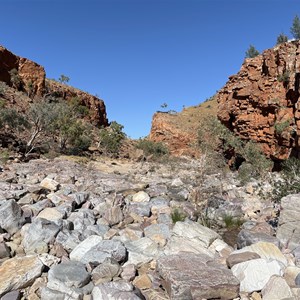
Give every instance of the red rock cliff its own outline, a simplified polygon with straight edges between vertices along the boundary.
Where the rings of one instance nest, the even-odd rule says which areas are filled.
[[[85,105],[89,110],[89,121],[96,126],[107,126],[108,122],[106,114],[106,108],[103,100],[75,88],[50,80],[45,80],[45,71],[43,67],[28,59],[17,56],[5,48],[0,45],[0,81],[4,82],[8,85],[24,92],[32,98],[36,96],[42,97],[48,94],[55,93],[57,97],[60,97],[66,100],[76,97],[76,98],[80,99],[82,105]],[[15,86],[11,73],[14,68],[19,81],[18,86]],[[21,103],[23,108],[28,106],[31,99],[28,98],[28,103]]]
[[[20,80],[19,89],[24,91],[28,93],[32,93],[40,96],[44,93],[45,81],[45,71],[43,67],[32,61],[28,59],[17,56],[9,51],[5,47],[0,46],[0,81],[4,81],[7,85],[12,86],[13,84],[11,76],[9,72],[14,69],[17,71],[17,75]]]
[[[299,99],[300,69],[300,41],[287,42],[265,51],[260,55],[251,59],[245,59],[240,71],[235,75],[230,77],[225,86],[221,89],[217,95],[218,105],[218,117],[222,123],[232,130],[243,139],[248,140],[253,140],[259,143],[266,155],[274,160],[282,160],[286,159],[291,155],[298,155],[300,152],[300,103]]]

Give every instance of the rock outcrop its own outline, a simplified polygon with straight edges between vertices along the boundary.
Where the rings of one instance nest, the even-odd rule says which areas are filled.
[[[80,104],[85,106],[89,109],[89,113],[88,117],[92,124],[96,126],[108,126],[108,121],[106,113],[106,108],[103,100],[102,100],[97,97],[68,85],[62,84],[53,80],[46,80],[46,85],[48,92],[53,93],[58,97],[62,98],[68,101],[72,100],[72,99],[76,98],[80,100]]]
[[[197,106],[184,108],[182,112],[177,113],[167,112],[156,112],[153,116],[151,130],[149,137],[153,142],[163,142],[168,148],[171,154],[178,156],[185,155],[196,157],[199,155],[199,147],[197,147],[198,128],[205,117],[210,116],[216,116],[217,112],[217,100],[213,98]]]
[[[17,71],[16,75],[19,81],[18,88],[30,94],[30,93],[35,94],[40,96],[43,95],[45,86],[45,71],[43,67],[36,63],[26,58],[19,57],[0,45],[0,80],[11,86],[15,84],[12,79],[10,72],[15,69]]]
[[[86,106],[89,110],[88,119],[94,126],[107,126],[108,123],[104,101],[95,96],[89,94],[73,87],[51,80],[46,80],[46,74],[44,68],[38,64],[28,59],[17,56],[5,48],[0,45],[0,81],[4,82],[9,86],[17,90],[22,91],[28,96],[28,99],[23,98],[10,96],[8,106],[12,105],[16,108],[19,107],[22,111],[26,110],[28,105],[36,96],[40,98],[52,95],[63,99],[69,101],[72,99],[77,98],[80,102],[80,104]]]
[[[300,149],[300,116],[299,95],[300,73],[300,41],[294,41],[281,44],[271,49],[266,50],[260,55],[254,58],[245,59],[240,71],[235,75],[231,76],[226,84],[217,94],[218,106],[218,117],[221,121],[225,125],[244,140],[253,140],[260,144],[261,148],[267,156],[276,161],[284,160],[291,156],[298,156]]]

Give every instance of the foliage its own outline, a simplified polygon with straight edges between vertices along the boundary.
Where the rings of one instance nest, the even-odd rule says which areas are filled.
[[[223,216],[223,220],[225,224],[226,228],[239,227],[245,222],[240,218],[236,218],[230,214],[226,214]]]
[[[146,139],[140,139],[137,144],[136,147],[139,149],[143,150],[144,154],[147,156],[153,155],[155,157],[161,157],[168,154],[169,153],[167,147],[161,142],[156,142]]]
[[[289,83],[290,77],[290,73],[287,69],[283,74],[277,76],[277,80],[280,82],[282,82],[286,84],[287,83]]]
[[[249,166],[245,165],[240,167],[239,172],[245,178],[241,181],[245,182],[252,177],[264,176],[271,168],[272,164],[264,155],[258,145],[251,141],[244,141],[242,140],[227,128],[215,117],[209,117],[202,119],[202,124],[198,131],[198,144],[203,154],[212,158],[211,161],[217,160],[219,165],[223,164],[221,158],[226,153],[232,153],[243,161],[251,166],[251,171]],[[248,176],[244,175],[248,174]],[[223,163],[224,165],[224,158]]]
[[[18,113],[15,109],[7,108],[2,108],[0,112],[0,128],[4,126],[5,125],[9,126],[11,129],[15,129],[19,131],[23,130],[29,127],[29,124],[25,117]]]
[[[9,72],[10,76],[10,80],[14,88],[19,89],[21,86],[21,79],[17,70],[17,69],[13,68],[15,69],[10,70]]]
[[[164,102],[165,103],[161,104],[161,108],[164,109],[168,107],[168,104]]]
[[[176,208],[172,211],[171,216],[172,220],[173,224],[174,224],[179,221],[181,221],[181,222],[185,220],[186,216],[185,214],[181,212]]]
[[[59,78],[58,79],[59,82],[63,84],[65,84],[69,82],[70,78],[69,77],[62,74],[61,74]]]
[[[275,133],[280,135],[288,128],[290,124],[290,120],[285,120],[287,121],[279,122],[275,122],[275,126],[274,124],[275,129]]]
[[[100,131],[99,137],[100,141],[99,142],[99,146],[103,149],[105,153],[110,155],[117,156],[119,153],[122,141],[126,136],[124,132],[123,131],[124,126],[120,124],[115,121],[111,122],[110,126],[106,128],[102,128]]]
[[[6,93],[7,86],[5,82],[1,82],[0,80],[0,95],[4,95],[5,91]]]
[[[260,54],[258,50],[252,45],[251,44],[246,52],[245,57],[248,58],[253,58],[259,55]]]
[[[291,29],[290,27],[290,31],[294,38],[298,40],[299,38],[300,40],[300,20],[297,14],[293,20],[293,23]]]
[[[273,201],[278,202],[280,202],[281,198],[286,196],[290,194],[293,194],[300,193],[300,160],[294,157],[292,157],[282,163],[282,170],[281,174],[282,176],[281,180],[276,180],[278,181],[273,182],[273,188],[272,195]]]
[[[276,46],[277,45],[281,44],[287,42],[288,42],[288,37],[283,33],[281,33],[277,38]]]
[[[4,164],[9,160],[9,151],[5,149],[0,149],[0,161],[3,165]]]

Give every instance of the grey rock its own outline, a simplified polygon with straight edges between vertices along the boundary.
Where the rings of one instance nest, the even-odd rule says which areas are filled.
[[[0,201],[0,227],[2,228],[9,233],[12,234],[16,233],[22,226],[25,222],[25,219],[23,215],[21,207],[17,204],[15,200],[11,199],[12,200]]]
[[[132,281],[135,277],[137,272],[136,268],[134,264],[127,264],[127,265],[122,267],[122,273],[120,274],[121,278],[127,281]]]
[[[48,207],[53,207],[53,203],[48,199],[44,199],[44,200],[39,201],[31,205],[26,205],[22,207],[25,208],[30,208],[34,216],[38,215],[38,213],[42,211],[44,209]]]
[[[300,194],[292,194],[294,195],[289,195],[281,199],[281,210],[279,220],[279,225],[277,231],[276,237],[279,239],[283,246],[293,250],[300,245]]]
[[[105,212],[104,217],[108,222],[110,226],[115,225],[121,222],[124,218],[123,212],[119,206],[113,206]]]
[[[92,293],[93,299],[102,300],[139,300],[144,299],[137,295],[137,292],[134,291],[134,288],[132,284],[124,281],[118,281],[114,282],[105,283],[98,285],[93,289]]]
[[[48,273],[48,279],[47,288],[54,291],[65,294],[65,299],[81,299],[85,293],[90,293],[94,287],[92,283],[89,283],[90,279],[90,274],[86,270],[84,264],[74,261],[70,261],[56,266],[52,267]]]
[[[36,218],[34,222],[30,224],[26,231],[24,235],[23,241],[22,243],[26,254],[27,253],[31,253],[35,252],[36,246],[37,245],[41,242],[43,242],[47,244],[51,242],[52,241],[54,241],[56,236],[61,229],[63,224],[59,225],[55,223],[41,218]]]
[[[84,263],[94,262],[95,263],[103,263],[106,258],[113,258],[119,262],[124,261],[126,254],[126,249],[120,241],[114,240],[105,240],[97,241],[95,237],[92,244],[89,239],[89,241],[86,240],[84,241],[75,248],[70,254],[70,259],[80,261]]]
[[[129,213],[134,213],[138,215],[144,217],[142,216],[149,217],[150,215],[150,206],[148,202],[139,202],[135,203],[130,203],[127,209]]]
[[[85,266],[80,262],[74,261],[70,261],[68,262],[59,264],[54,266],[49,270],[48,275],[48,283],[54,282],[58,281],[63,283],[68,287],[73,288],[80,288],[86,285],[90,280],[90,274],[86,271]]]
[[[56,242],[62,245],[64,249],[70,252],[81,242],[81,236],[79,232],[72,230],[74,231],[72,231],[64,229],[61,231],[60,231],[56,237]]]
[[[159,251],[157,243],[156,243],[149,238],[145,237],[142,238],[134,241],[125,242],[125,245],[128,252],[128,260],[125,264],[125,265],[129,264],[133,264],[137,266],[139,266],[142,264],[149,262],[158,256],[160,252]]]
[[[83,204],[87,201],[88,201],[90,194],[87,192],[80,192],[76,193],[71,195],[71,196],[75,201],[77,205],[77,206],[81,206]]]
[[[92,279],[95,284],[97,284],[111,281],[114,277],[118,275],[120,271],[120,266],[116,260],[110,258],[106,258],[103,263],[97,266],[92,272]]]
[[[41,290],[41,299],[46,300],[66,300],[67,295],[64,293],[59,292],[48,288],[47,287],[43,287]],[[74,298],[67,297],[71,300],[74,300]]]
[[[1,300],[19,300],[21,299],[21,295],[19,290],[14,290],[16,291],[12,291],[8,293],[1,297]]]
[[[275,237],[267,234],[263,232],[254,232],[250,230],[242,229],[238,235],[237,240],[237,248],[240,249],[244,247],[249,246],[258,242],[267,242],[272,243],[278,247],[279,247],[280,243],[280,241]]]
[[[3,242],[1,242],[0,245],[0,259],[6,258],[10,257],[10,248]]]
[[[232,299],[238,296],[239,282],[232,274],[232,272],[223,266],[212,262],[209,256],[183,252],[175,255],[165,256],[160,257],[157,262],[157,270],[162,277],[165,283],[165,287],[171,299],[177,300],[208,299],[215,298]]]

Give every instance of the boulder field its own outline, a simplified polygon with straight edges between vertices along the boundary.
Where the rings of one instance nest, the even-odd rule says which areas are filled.
[[[290,195],[282,199],[280,207],[261,197],[261,191],[268,191],[269,185],[253,181],[242,187],[232,173],[204,175],[199,179],[199,162],[191,159],[172,161],[162,164],[147,162],[134,162],[117,160],[77,161],[72,158],[60,157],[53,160],[41,159],[23,163],[12,162],[3,167],[0,176],[0,299],[44,299],[109,299],[113,300],[128,299],[171,299],[178,300],[201,299],[252,299],[259,300],[300,299],[300,254],[299,213],[300,195]],[[234,239],[228,239],[228,234],[232,236],[234,231],[228,222],[228,215],[234,220],[244,220],[243,226],[235,228],[236,234]]]

